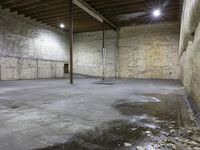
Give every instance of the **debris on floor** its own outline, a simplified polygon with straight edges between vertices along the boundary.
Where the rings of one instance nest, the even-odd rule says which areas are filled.
[[[133,145],[129,143],[124,143],[124,146],[127,147],[131,147]]]
[[[79,134],[72,139],[72,142],[68,142],[59,146],[64,149],[61,150],[74,150],[72,149],[81,150],[200,150],[200,129],[195,127],[190,127],[178,126],[176,122],[172,121],[161,121],[152,117],[148,116],[135,116],[136,122],[132,122],[131,119],[127,120],[117,120],[110,122],[105,123],[94,130],[88,131],[84,133]],[[149,123],[150,124],[155,124],[156,128],[150,128],[144,125]],[[41,149],[44,150],[54,150],[52,147],[47,149]]]
[[[137,146],[136,149],[139,150],[145,150],[145,147],[139,146]]]
[[[160,132],[160,139],[155,141],[151,143],[151,149],[148,149],[146,146],[145,149],[150,150],[152,149],[155,150],[200,150],[200,129],[196,127],[182,127],[178,128],[174,126],[172,125],[174,124],[169,124],[169,129],[165,131],[164,132],[162,128]],[[146,132],[147,134],[147,131]]]
[[[182,149],[189,150],[200,150],[200,140],[199,142],[200,136],[200,129],[196,128],[186,127],[182,127],[175,132],[171,132],[164,140],[159,142],[159,145],[161,148],[167,146],[168,148],[182,150]]]

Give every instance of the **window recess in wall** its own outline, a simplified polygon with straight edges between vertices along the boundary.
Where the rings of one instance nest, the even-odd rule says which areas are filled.
[[[69,73],[69,64],[65,63],[67,64],[64,64],[64,73]]]

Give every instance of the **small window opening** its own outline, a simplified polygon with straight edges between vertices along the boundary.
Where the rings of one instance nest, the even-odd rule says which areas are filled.
[[[69,64],[64,64],[64,73],[69,73]]]

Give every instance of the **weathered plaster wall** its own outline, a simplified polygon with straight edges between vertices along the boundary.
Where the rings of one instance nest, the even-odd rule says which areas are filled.
[[[1,69],[0,75],[0,79],[3,80],[31,79],[40,78],[45,78],[64,77],[64,67],[63,69],[64,62],[68,61],[68,46],[67,42],[66,35],[60,31],[53,29],[30,20],[16,15],[7,11],[0,10],[0,71]]]
[[[180,45],[179,52],[181,63],[181,79],[185,87],[187,95],[192,97],[194,101],[200,109],[200,1],[196,0],[185,0],[184,3],[183,13],[182,18],[181,30]]]
[[[158,24],[154,25],[136,26],[125,27],[120,29],[119,40],[119,76],[123,78],[136,78],[171,79],[179,79],[180,73],[180,66],[178,56],[179,31],[179,23],[171,23],[169,24]]]
[[[74,39],[74,69],[75,73],[87,75],[96,76],[102,76],[102,33],[103,32],[100,31],[96,32],[91,32],[79,33],[75,34]],[[106,55],[105,76],[108,77],[115,77],[115,62],[116,38],[116,33],[110,30],[105,32],[105,39]]]

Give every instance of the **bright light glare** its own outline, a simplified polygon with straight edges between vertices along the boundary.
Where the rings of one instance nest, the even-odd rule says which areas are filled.
[[[61,27],[62,29],[66,27],[65,26],[62,22],[60,25],[60,29]]]
[[[153,11],[153,15],[154,17],[158,17],[162,14],[161,13],[160,9],[157,9]]]

